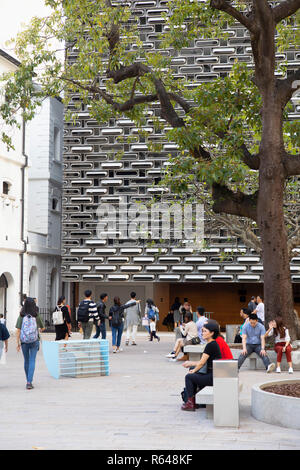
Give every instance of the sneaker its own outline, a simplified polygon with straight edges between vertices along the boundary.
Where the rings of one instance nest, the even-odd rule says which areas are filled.
[[[114,348],[113,353],[117,353],[117,349],[116,351]]]
[[[276,368],[276,373],[281,373],[281,368],[279,367]]]
[[[165,356],[165,357],[169,358],[173,358],[175,355],[175,353],[173,352],[170,353]]]
[[[26,389],[29,390],[33,389],[34,388],[32,384],[31,383],[27,383],[26,385]]]
[[[125,345],[128,346],[129,345],[129,341],[126,340]]]
[[[269,364],[269,365],[267,369],[267,373],[271,373],[275,368],[275,364],[273,363]]]
[[[123,352],[123,348],[119,348],[118,350],[119,352]]]
[[[138,344],[136,342],[131,342],[133,343],[130,345],[135,346]]]
[[[177,358],[175,357],[171,358],[170,357],[169,362],[177,362]]]
[[[157,338],[158,342],[160,342],[160,337]]]
[[[292,367],[291,366],[288,370],[289,375],[290,374],[294,374],[292,373],[294,372]]]

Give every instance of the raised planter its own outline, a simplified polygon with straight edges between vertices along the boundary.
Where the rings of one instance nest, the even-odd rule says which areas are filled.
[[[295,380],[287,380],[267,382],[262,384],[257,384],[252,387],[251,406],[251,413],[254,418],[260,421],[270,424],[300,430],[300,398],[298,398],[267,392],[263,389],[271,385],[300,383],[300,380],[293,379]]]

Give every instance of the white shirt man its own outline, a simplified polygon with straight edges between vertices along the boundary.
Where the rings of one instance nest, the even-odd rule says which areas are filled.
[[[261,297],[259,296],[257,296],[257,302],[258,304],[256,308],[252,313],[256,313],[259,320],[263,323],[264,323],[265,319],[265,313],[264,304]]]

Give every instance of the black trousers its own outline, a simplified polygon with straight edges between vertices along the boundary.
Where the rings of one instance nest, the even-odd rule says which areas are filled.
[[[198,373],[188,373],[185,377],[185,385],[188,398],[195,396],[197,392],[201,390],[207,386],[212,386],[213,384],[213,376],[212,372],[210,372],[206,374]]]

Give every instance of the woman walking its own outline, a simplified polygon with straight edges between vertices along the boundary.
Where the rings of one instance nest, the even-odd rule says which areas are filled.
[[[215,322],[208,322],[203,326],[202,333],[204,339],[207,343],[200,361],[196,362],[190,361],[186,361],[182,366],[190,369],[185,378],[185,388],[187,397],[187,401],[182,405],[181,409],[185,411],[195,411],[196,407],[195,399],[196,393],[204,388],[204,387],[213,385],[213,361],[221,359],[221,354],[219,346],[216,340],[219,334],[219,329]]]
[[[181,305],[179,297],[176,297],[172,306],[171,307],[171,312],[173,312],[174,324],[174,328],[177,328],[179,325],[180,317],[180,313],[179,308],[180,310]]]
[[[40,344],[39,329],[43,332],[45,328],[41,317],[37,312],[37,308],[34,299],[27,297],[16,324],[17,333],[16,331],[17,349],[18,353],[21,348],[24,358],[24,368],[27,382],[26,385],[26,389],[30,390],[34,388],[32,384],[35,369],[36,357],[38,351],[39,351]]]
[[[291,340],[288,329],[284,325],[281,317],[277,317],[269,323],[269,328],[266,332],[265,337],[269,337],[273,335],[275,336],[275,346],[274,348],[277,354],[277,365],[276,372],[281,374],[281,366],[282,356],[285,352],[289,367],[288,371],[291,375],[293,372],[292,359],[291,355],[292,349],[290,343]]]
[[[135,305],[141,301],[135,301],[128,303],[124,305],[121,305],[120,298],[116,296],[114,299],[114,305],[110,308],[109,315],[109,319],[111,324],[112,330],[112,341],[113,353],[117,353],[123,349],[120,349],[121,342],[124,326],[124,310]]]
[[[146,300],[145,311],[145,315],[142,323],[146,330],[149,334],[149,340],[151,340],[150,322],[153,317],[155,320],[155,322],[159,321],[159,310],[155,305],[152,299],[148,299]]]
[[[68,308],[66,305],[66,300],[64,296],[61,296],[58,300],[56,308],[53,314],[53,322],[55,326],[56,337],[55,341],[63,340],[67,341],[69,338],[69,333],[71,325],[71,321]]]

